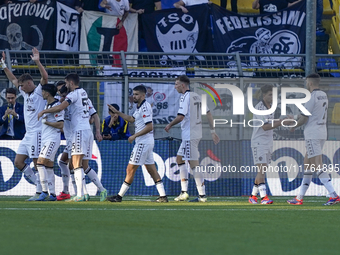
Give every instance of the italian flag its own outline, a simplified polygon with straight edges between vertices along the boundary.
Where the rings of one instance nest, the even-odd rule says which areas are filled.
[[[82,17],[81,30],[80,51],[92,51],[115,52],[123,51],[126,52],[138,52],[138,14],[134,13],[130,13],[125,20],[123,26],[120,30],[116,29],[116,25],[120,22],[121,18],[101,12],[91,11],[84,11]],[[98,54],[80,54],[80,64],[85,65],[98,66]],[[112,55],[112,61],[111,65],[115,67],[121,67],[120,55]],[[138,56],[137,57],[126,62],[130,66],[136,64]]]

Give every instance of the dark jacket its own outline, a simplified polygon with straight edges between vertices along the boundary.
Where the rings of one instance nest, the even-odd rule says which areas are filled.
[[[14,139],[19,140],[23,139],[24,136],[26,132],[25,127],[24,119],[23,106],[22,104],[16,102],[15,107],[15,112],[19,115],[19,119],[13,118]],[[0,131],[0,139],[2,139],[2,136],[6,135],[9,123],[8,122],[8,118],[4,121],[2,118],[8,106],[4,105],[5,106],[0,107],[0,125],[2,125],[2,127]]]
[[[132,135],[129,133],[128,126],[128,122],[119,116],[118,117],[118,121],[116,125],[113,125],[110,129],[108,126],[110,122],[111,118],[111,116],[109,116],[105,118],[102,124],[102,135],[106,135],[110,134],[111,136],[111,140],[126,140]]]

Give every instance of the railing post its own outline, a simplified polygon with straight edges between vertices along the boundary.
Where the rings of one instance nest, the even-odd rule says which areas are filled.
[[[306,1],[306,54],[306,63],[305,76],[307,76],[310,74],[315,72],[316,55],[316,0],[310,0]]]

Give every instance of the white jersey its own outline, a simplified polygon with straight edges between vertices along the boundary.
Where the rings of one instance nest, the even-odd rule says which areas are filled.
[[[314,89],[311,94],[311,98],[308,102],[304,104],[305,108],[311,113],[305,126],[304,131],[304,135],[305,139],[327,139],[327,129],[326,127],[327,119],[328,99],[326,93],[318,89]]]
[[[189,6],[201,4],[207,3],[210,1],[208,0],[182,0],[185,5],[185,6]]]
[[[273,145],[273,129],[265,131],[262,127],[254,127],[253,130],[251,141],[251,147],[256,147],[261,146],[272,147]],[[264,125],[269,123],[272,124],[274,119],[274,113],[273,113],[269,115],[253,115],[253,119],[256,120],[261,120],[264,122],[258,121],[253,121],[252,125],[257,126]],[[255,109],[260,110],[268,110],[268,109],[262,100],[255,107]]]
[[[201,107],[201,97],[196,93],[188,90],[181,96],[179,106],[178,115],[183,115],[184,119],[181,122],[182,136],[182,140],[186,140],[201,139],[202,137],[202,130]]]
[[[144,99],[140,106],[136,109],[133,115],[133,116],[135,120],[135,133],[137,133],[144,129],[145,127],[148,123],[152,123],[152,109],[150,104],[145,100]],[[136,143],[149,144],[154,144],[154,140],[153,131],[152,129],[149,133],[143,135],[136,138]]]
[[[44,110],[44,108],[46,104],[46,100],[43,99],[42,94],[42,86],[40,83],[34,90],[32,93],[26,93],[22,90],[20,85],[19,90],[24,99],[24,114],[26,133],[33,133],[38,132],[42,130],[42,122],[38,120],[38,113]]]
[[[84,89],[80,88],[78,88],[68,94],[65,99],[69,104],[68,108],[71,119],[72,131],[74,132],[80,130],[87,130],[92,128],[90,128],[89,117],[89,101],[87,93]]]
[[[42,129],[42,141],[51,140],[55,140],[60,139],[60,133],[61,133],[60,129],[47,125],[43,124]],[[64,121],[64,110],[61,111],[56,113],[45,113],[42,117],[42,119],[46,119],[47,122],[51,122],[53,123],[61,121]],[[60,105],[60,101],[56,100],[54,102],[45,106],[45,109],[48,109],[55,106]]]
[[[125,11],[129,11],[129,1],[127,0],[122,0],[118,2],[119,1],[113,0],[107,0],[107,4],[110,6],[110,10],[106,8],[105,7],[105,12],[111,15],[118,16],[123,16]]]

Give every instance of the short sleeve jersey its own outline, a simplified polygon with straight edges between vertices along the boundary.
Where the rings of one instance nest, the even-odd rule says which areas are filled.
[[[326,127],[327,119],[328,99],[326,93],[318,89],[314,89],[311,94],[311,98],[308,102],[304,104],[305,108],[311,113],[306,124],[304,129],[304,133],[305,139],[327,139],[327,129]]]
[[[46,104],[46,100],[43,99],[42,94],[42,86],[40,83],[34,90],[32,93],[26,93],[22,90],[20,85],[19,90],[24,99],[24,115],[26,131],[28,133],[33,133],[38,132],[42,130],[42,122],[38,120],[38,113],[44,110],[44,108]]]
[[[80,88],[78,88],[68,94],[65,99],[69,104],[68,109],[69,107],[69,113],[71,117],[71,123],[73,132],[81,130],[90,130],[89,116],[89,101],[87,93],[84,89]]]
[[[182,135],[182,140],[202,139],[202,130],[201,107],[201,97],[196,93],[188,90],[181,96],[179,106],[178,115],[183,115],[184,117],[181,123]]]
[[[148,123],[152,123],[152,116],[153,118],[151,105],[145,100],[143,100],[139,107],[138,106],[133,115],[133,116],[135,120],[135,133],[137,133],[144,129],[145,127]],[[136,143],[149,144],[154,144],[154,141],[153,130],[148,133],[143,135],[136,138]]]
[[[253,119],[258,121],[256,121],[252,122],[252,125],[257,127],[253,127],[253,131],[251,139],[251,147],[256,147],[261,146],[272,147],[273,145],[273,129],[265,131],[262,127],[261,125],[264,125],[269,123],[271,124],[274,119],[274,113],[273,113],[269,115],[253,115]],[[260,110],[268,110],[268,109],[263,101],[260,101],[255,107],[255,109]]]
[[[55,128],[51,126],[43,124],[42,131],[42,139],[43,141],[47,139],[49,140],[60,139],[60,129]],[[56,123],[54,122],[64,121],[64,110],[61,111],[56,113],[48,113],[44,114],[43,118],[46,118],[46,121]],[[48,109],[55,106],[59,105],[61,103],[57,100],[52,103],[45,106],[45,109]]]
[[[112,15],[117,16],[123,16],[125,11],[129,11],[129,1],[127,0],[122,0],[119,2],[115,0],[108,0],[108,5],[110,5],[111,10],[107,9],[105,9],[105,12]]]

